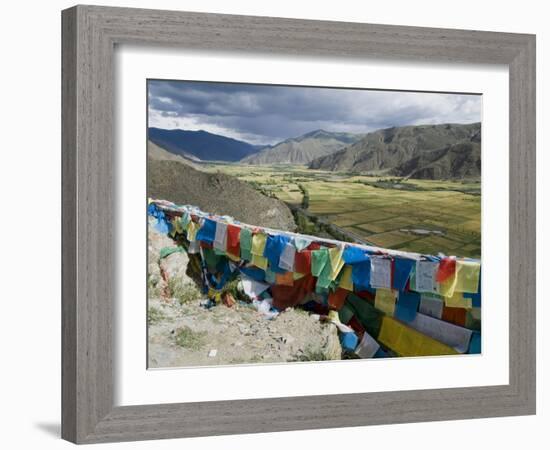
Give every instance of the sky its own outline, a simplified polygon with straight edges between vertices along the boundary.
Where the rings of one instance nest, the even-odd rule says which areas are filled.
[[[148,80],[148,110],[149,127],[168,129],[203,130],[255,144],[272,144],[319,129],[336,132],[366,133],[375,130],[397,126],[446,123],[469,123],[481,121],[481,95],[429,93],[283,86],[178,81]]]

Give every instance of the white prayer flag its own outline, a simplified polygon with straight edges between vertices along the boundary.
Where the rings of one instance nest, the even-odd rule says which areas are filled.
[[[385,257],[373,256],[370,259],[371,266],[370,279],[370,283],[371,287],[378,288],[391,288],[391,266],[392,264],[391,259]]]

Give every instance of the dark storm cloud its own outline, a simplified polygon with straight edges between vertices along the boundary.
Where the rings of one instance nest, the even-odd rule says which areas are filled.
[[[150,126],[165,128],[202,129],[257,143],[271,143],[306,133],[316,129],[362,133],[381,128],[417,124],[454,122],[463,123],[479,121],[481,116],[481,96],[467,95],[316,88],[197,82],[159,81],[149,81],[148,88]]]

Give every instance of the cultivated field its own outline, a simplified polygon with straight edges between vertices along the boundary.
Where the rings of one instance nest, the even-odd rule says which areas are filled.
[[[441,253],[479,258],[481,250],[481,232],[480,228],[481,208],[480,182],[470,182],[427,180],[399,180],[391,178],[309,170],[304,167],[288,166],[252,166],[225,164],[206,164],[202,168],[208,171],[221,171],[248,182],[265,193],[273,195],[287,203],[304,208],[307,212],[335,225],[377,246],[429,254]]]

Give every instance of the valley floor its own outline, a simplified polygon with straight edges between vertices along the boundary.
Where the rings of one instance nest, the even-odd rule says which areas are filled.
[[[428,254],[444,253],[450,255],[481,258],[481,184],[475,181],[469,182],[441,180],[399,180],[381,176],[369,176],[311,170],[294,166],[255,166],[232,164],[206,164],[200,169],[214,172],[219,170],[249,183],[264,194],[274,196],[294,207],[304,209],[309,217],[318,218],[348,232],[348,236],[355,237],[381,247]],[[317,235],[316,225],[303,223],[300,232]]]

